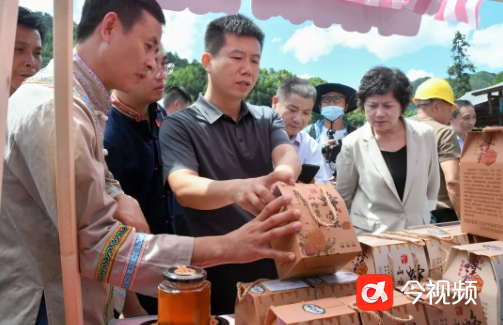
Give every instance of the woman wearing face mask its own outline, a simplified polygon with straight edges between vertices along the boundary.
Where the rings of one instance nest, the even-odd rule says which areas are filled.
[[[455,102],[459,109],[451,111],[451,118],[450,123],[452,128],[456,134],[459,142],[460,148],[462,150],[467,133],[472,130],[476,123],[476,115],[475,110],[473,106],[470,101],[464,100],[459,100]]]
[[[317,96],[314,104],[313,111],[323,116],[323,118],[315,123],[307,126],[304,130],[323,147],[328,147],[336,145],[345,137],[357,129],[344,121],[344,114],[351,112],[357,107],[355,98],[356,90],[346,85],[335,83],[327,83],[316,86]],[[325,169],[327,172],[327,177],[331,178],[335,170],[335,159],[341,147],[336,147],[332,155],[327,155],[327,152],[324,153],[325,159],[332,161],[326,164]],[[333,139],[329,138],[333,135]]]
[[[367,72],[362,79],[357,96],[358,106],[363,108],[368,122],[362,127],[345,138],[337,162],[337,189],[343,198],[350,213],[353,224],[358,235],[365,233],[378,233],[384,231],[400,231],[411,226],[430,224],[430,211],[435,209],[440,180],[438,159],[434,132],[429,126],[403,118],[403,114],[411,100],[413,86],[401,70],[382,67],[376,67]]]

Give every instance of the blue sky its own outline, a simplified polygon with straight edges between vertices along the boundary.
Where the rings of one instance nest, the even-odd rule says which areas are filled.
[[[266,20],[255,20],[265,33],[266,37],[261,66],[265,68],[286,69],[302,77],[317,76],[332,82],[341,82],[357,88],[360,80],[367,70],[376,65],[383,65],[400,68],[412,79],[425,76],[446,77],[446,69],[451,62],[450,49],[455,30],[465,33],[472,46],[469,53],[478,71],[486,71],[498,73],[503,70],[503,2],[485,0],[481,5],[478,30],[463,23],[451,23],[436,21],[428,16],[423,16],[420,30],[417,36],[409,37],[395,35],[386,37],[378,35],[375,29],[366,34],[345,31],[337,25],[324,29],[316,28],[310,20],[300,25],[294,25],[282,18],[277,17]],[[203,39],[205,28],[209,21],[223,15],[219,14],[196,15],[186,10],[182,12],[165,11],[167,24],[164,30],[163,43],[167,49],[178,53],[181,57],[199,60],[203,51]],[[32,9],[52,13],[52,0],[20,0],[20,4]],[[242,0],[240,13],[252,17],[250,0]],[[80,19],[79,11],[84,0],[74,0],[76,22]]]

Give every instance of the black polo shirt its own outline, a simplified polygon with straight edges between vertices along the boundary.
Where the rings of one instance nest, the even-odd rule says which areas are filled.
[[[190,107],[169,116],[161,126],[160,133],[161,150],[165,177],[175,171],[182,169],[189,169],[197,172],[199,176],[215,180],[225,180],[253,178],[267,175],[274,170],[271,155],[274,148],[282,144],[291,145],[282,118],[272,108],[255,106],[242,102],[240,114],[237,123],[207,101],[200,95],[197,101]],[[262,260],[253,263],[238,265],[228,265],[208,268],[208,279],[212,284],[212,314],[233,314],[236,295],[236,285],[237,281],[248,282],[263,278],[278,278],[273,260]],[[226,234],[239,228],[255,217],[235,204],[218,209],[207,211],[184,208],[190,236],[214,236]]]

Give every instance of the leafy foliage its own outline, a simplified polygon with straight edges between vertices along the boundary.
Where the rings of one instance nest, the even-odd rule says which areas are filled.
[[[488,86],[497,85],[495,84],[502,83],[503,81],[503,71],[501,72],[497,75],[495,77],[491,83],[490,82]]]
[[[454,63],[448,68],[449,82],[453,89],[456,98],[463,96],[467,92],[471,91],[470,78],[470,74],[467,72],[475,72],[475,68],[468,58],[467,50],[470,46],[466,39],[465,35],[464,35],[458,31],[456,31],[453,41],[451,50]]]
[[[493,73],[491,73],[484,71],[480,71],[470,76],[470,82],[471,88],[472,90],[476,90],[488,87],[491,83],[496,77],[497,75]]]

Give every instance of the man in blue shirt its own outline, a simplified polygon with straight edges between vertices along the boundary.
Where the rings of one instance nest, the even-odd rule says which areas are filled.
[[[113,107],[109,112],[104,137],[104,146],[107,151],[105,158],[107,164],[115,179],[119,181],[124,192],[136,199],[145,217],[147,224],[143,230],[152,234],[175,233],[170,222],[169,203],[171,198],[164,187],[160,149],[158,138],[159,130],[162,121],[167,115],[164,110],[157,102],[163,95],[166,78],[171,71],[167,64],[167,56],[161,45],[159,52],[155,55],[158,70],[138,83],[132,91],[128,93],[114,91],[111,96]],[[145,296],[138,295],[142,310],[134,300],[133,293],[128,292],[123,312],[128,316],[140,316],[145,313],[152,314],[157,314],[157,299]]]

